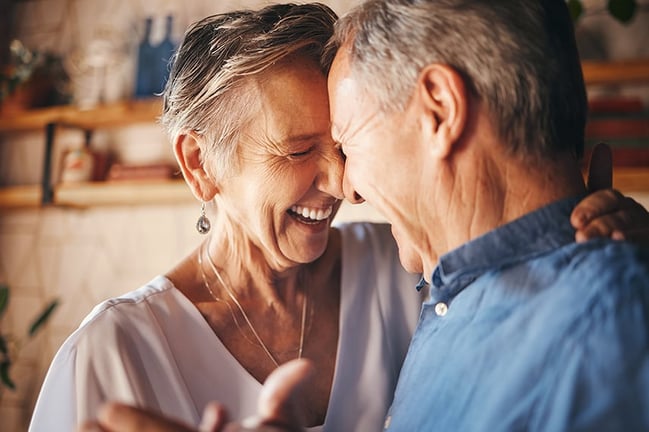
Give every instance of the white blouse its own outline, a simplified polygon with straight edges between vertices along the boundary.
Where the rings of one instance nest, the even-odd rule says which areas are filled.
[[[150,408],[195,426],[199,423],[204,407],[209,401],[218,400],[228,407],[231,418],[240,419],[254,414],[261,384],[246,371],[227,350],[192,303],[163,276],[158,276],[146,285],[121,297],[108,300],[96,306],[58,351],[50,367],[37,402],[30,426],[31,431],[73,431],[80,421],[94,418],[100,403],[115,400]],[[382,429],[384,416],[390,405],[401,365],[417,320],[422,296],[414,289],[418,276],[407,274],[399,264],[397,247],[386,224],[353,223],[339,226],[342,234],[342,279],[338,350],[331,396],[324,425],[311,430],[338,431],[377,431]]]

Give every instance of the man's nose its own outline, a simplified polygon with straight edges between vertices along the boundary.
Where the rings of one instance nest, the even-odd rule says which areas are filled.
[[[346,168],[343,175],[343,188],[344,196],[350,203],[355,204],[359,204],[365,201],[361,195],[357,193],[350,180],[349,181],[348,171]]]

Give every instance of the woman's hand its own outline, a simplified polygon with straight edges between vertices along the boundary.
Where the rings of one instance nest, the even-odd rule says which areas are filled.
[[[593,193],[580,202],[571,214],[571,223],[577,229],[576,236],[576,241],[581,242],[598,237],[608,237],[618,240],[627,240],[649,246],[649,212],[642,206],[631,198],[624,196],[614,189],[608,189]]]
[[[592,238],[603,237],[608,237],[619,240],[629,240],[640,244],[649,245],[649,212],[632,198],[626,197],[611,188],[612,184],[612,157],[610,148],[606,145],[600,143],[593,150],[589,166],[588,181],[588,189],[592,193],[579,203],[571,215],[571,223],[576,229],[576,242],[582,242]]]

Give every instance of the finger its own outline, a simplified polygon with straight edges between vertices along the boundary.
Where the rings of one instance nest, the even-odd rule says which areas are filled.
[[[575,237],[578,242],[594,238],[603,237],[612,238],[613,233],[617,231],[622,233],[628,231],[627,227],[631,227],[635,225],[632,219],[632,215],[628,212],[622,211],[617,212],[598,217],[577,232]]]
[[[107,429],[102,428],[100,424],[94,421],[85,421],[78,426],[77,432],[110,432],[106,430]]]
[[[302,432],[304,429],[296,429],[292,427],[283,426],[285,427],[272,426],[260,424],[258,419],[249,418],[241,423],[228,423],[222,432]]]
[[[284,427],[291,430],[298,430],[304,426],[304,411],[301,402],[303,398],[303,389],[315,372],[311,361],[303,359],[298,359],[286,363],[269,375],[261,391],[258,406],[259,420],[264,424]]]
[[[577,241],[583,241],[594,237],[609,236],[614,239],[626,239],[636,243],[647,245],[648,243],[646,237],[649,230],[649,212],[641,205],[633,199],[629,197],[621,197],[617,203],[618,210],[596,216],[578,228],[576,236]],[[593,195],[602,193],[599,192]]]
[[[215,402],[210,402],[205,408],[203,412],[203,416],[199,425],[199,432],[218,432],[225,426],[228,420],[228,416],[226,410],[222,405]]]
[[[166,419],[160,415],[145,411],[145,410],[118,403],[108,403],[101,408],[98,415],[98,420],[102,427],[108,431],[113,432],[192,432],[191,428],[177,421]]]
[[[612,153],[610,147],[603,143],[599,143],[592,149],[591,157],[589,165],[587,186],[589,191],[592,192],[613,187],[612,186]]]
[[[617,191],[612,189],[607,189],[598,191],[587,196],[575,207],[571,215],[571,223],[577,230],[582,229],[595,219],[609,213],[613,213],[619,210],[625,205],[628,205],[626,198]]]
[[[612,238],[616,240],[624,240],[648,247],[649,247],[649,227],[642,228],[623,231],[618,230],[614,230],[611,235]]]

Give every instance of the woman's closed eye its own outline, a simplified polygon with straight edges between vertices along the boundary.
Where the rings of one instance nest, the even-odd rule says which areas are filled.
[[[309,147],[308,149],[302,151],[290,153],[288,156],[291,158],[299,158],[304,157],[308,155],[313,152],[313,147]]]

